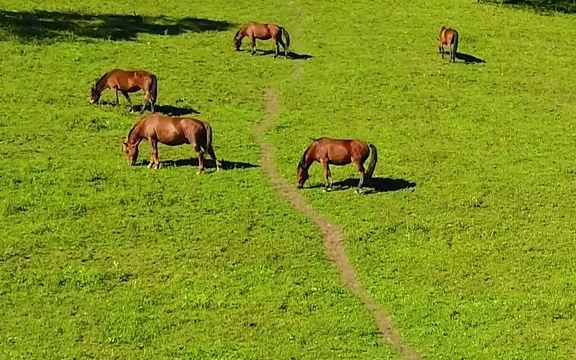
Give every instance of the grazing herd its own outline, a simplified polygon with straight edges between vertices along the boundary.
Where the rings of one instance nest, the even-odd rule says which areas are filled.
[[[194,118],[168,116],[154,113],[157,99],[157,76],[143,70],[131,71],[116,69],[105,73],[91,89],[91,103],[98,104],[102,92],[107,89],[114,90],[116,99],[115,105],[119,104],[118,92],[121,92],[132,108],[132,102],[128,93],[144,91],[144,101],[140,113],[142,114],[149,103],[152,114],[141,118],[131,129],[122,147],[129,165],[134,165],[138,157],[138,150],[140,142],[145,139],[150,143],[151,151],[150,168],[158,169],[160,165],[158,154],[158,143],[173,146],[188,144],[198,153],[198,170],[203,173],[205,156],[207,153],[215,162],[217,170],[222,169],[222,164],[217,158],[212,146],[212,129],[208,123]],[[322,165],[325,178],[325,190],[330,191],[333,183],[329,165],[346,165],[352,163],[356,166],[360,179],[356,191],[361,193],[363,184],[373,175],[377,162],[377,150],[375,146],[359,140],[333,139],[324,137],[312,141],[305,151],[297,167],[297,187],[302,188],[309,176],[308,170],[315,161]],[[278,25],[251,22],[241,27],[234,36],[234,45],[238,52],[245,37],[250,38],[251,52],[253,56],[256,52],[256,39],[265,40],[273,39],[275,43],[275,59],[279,54],[281,46],[287,59],[290,37],[286,29]],[[457,30],[442,26],[438,38],[438,50],[444,59],[445,45],[449,50],[451,62],[455,62],[459,36]],[[370,156],[370,161],[366,170],[364,163]]]

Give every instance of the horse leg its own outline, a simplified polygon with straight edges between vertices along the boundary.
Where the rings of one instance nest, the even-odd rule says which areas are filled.
[[[115,106],[118,106],[119,104],[118,92],[118,88],[115,89],[115,93],[116,101]]]
[[[210,147],[207,151],[210,156],[215,162],[217,170],[217,171],[223,168],[222,163],[218,160],[212,147]]]
[[[144,112],[147,105],[149,101],[147,96],[146,95],[141,109],[140,114],[144,114],[142,113]]]
[[[123,91],[121,91],[121,92],[129,104],[130,108],[132,109],[133,106],[130,98],[127,92]]]
[[[332,179],[330,170],[329,166],[328,161],[324,160],[322,161],[321,162],[323,167],[325,178],[325,190],[327,191],[331,191],[333,182]]]
[[[200,151],[198,155],[198,172],[199,174],[205,171],[205,167],[204,163],[205,157],[204,151]]]
[[[253,36],[251,36],[251,55],[255,55],[256,53],[256,38]]]
[[[158,150],[157,146],[158,144],[158,140],[156,139],[150,139],[151,153],[151,158],[149,166],[149,168],[152,168],[159,169],[160,165],[160,162],[158,156]]]
[[[287,48],[285,43],[283,41],[280,35],[280,38],[278,40],[279,43],[282,47],[284,51],[284,55],[287,60],[288,57],[287,52]]]
[[[275,44],[276,46],[274,58],[277,58],[279,54],[279,41],[277,40],[276,39]]]
[[[357,160],[357,158],[354,162],[357,168],[360,178],[359,183],[357,187],[356,192],[361,193],[362,191],[362,187],[364,182],[365,176],[365,169],[361,160]]]
[[[446,58],[445,57],[445,52],[443,43],[442,43],[440,48],[441,50],[442,59]]]

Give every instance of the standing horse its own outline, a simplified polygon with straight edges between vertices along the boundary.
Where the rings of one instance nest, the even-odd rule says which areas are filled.
[[[450,58],[451,62],[455,62],[458,47],[459,35],[456,30],[451,28],[447,28],[443,26],[440,31],[438,39],[438,51],[442,54],[442,58],[444,58],[444,45],[448,46],[450,49]]]
[[[120,90],[132,108],[132,103],[128,93],[132,92],[136,92],[142,89],[145,95],[144,102],[140,113],[143,113],[148,103],[150,104],[151,112],[154,112],[154,108],[157,98],[157,77],[150,73],[142,70],[136,71],[127,71],[118,69],[114,69],[101,77],[91,89],[91,103],[98,103],[102,92],[107,89],[111,89],[115,90],[116,101],[116,105],[119,105],[118,93]]]
[[[319,162],[323,167],[325,178],[325,190],[330,191],[333,183],[330,171],[329,165],[346,165],[352,162],[354,163],[360,176],[360,180],[356,192],[360,192],[365,179],[370,179],[372,176],[377,163],[377,148],[372,144],[368,144],[359,140],[343,140],[327,138],[314,139],[304,153],[297,167],[297,178],[298,188],[302,188],[309,176],[308,171],[309,167],[315,162]],[[368,169],[364,169],[364,163],[368,158],[372,154],[371,159],[368,165]]]
[[[158,169],[160,166],[160,161],[158,157],[158,142],[171,146],[186,144],[191,144],[193,149],[199,154],[198,168],[200,172],[204,171],[204,158],[206,151],[216,163],[217,170],[221,169],[222,165],[215,155],[212,145],[212,130],[210,125],[206,122],[197,119],[180,117],[174,117],[163,115],[153,114],[141,118],[132,128],[123,144],[123,151],[128,160],[129,165],[134,165],[138,156],[138,148],[141,141],[145,139],[150,143],[151,149],[151,158],[149,167]]]
[[[279,54],[279,46],[281,45],[284,51],[285,58],[289,57],[288,56],[287,52],[290,45],[290,37],[286,29],[276,24],[270,24],[256,23],[252,22],[245,25],[235,34],[234,43],[237,51],[239,51],[244,37],[249,37],[251,42],[251,53],[253,56],[256,52],[256,39],[267,40],[272,38],[275,42],[276,47],[275,54],[275,59]],[[285,43],[282,39],[283,35],[285,39]]]

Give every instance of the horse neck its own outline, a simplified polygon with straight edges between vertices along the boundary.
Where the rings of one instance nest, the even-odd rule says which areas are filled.
[[[108,79],[110,75],[110,72],[105,74],[96,82],[95,86],[95,90],[99,92],[100,92],[106,87]]]
[[[302,157],[300,164],[303,170],[308,170],[311,165],[313,161],[313,160],[310,159],[310,153],[311,147],[308,147]]]
[[[143,137],[141,133],[142,123],[142,121],[140,121],[131,129],[128,135],[127,142],[129,144],[133,145],[137,145],[142,141]]]
[[[240,40],[247,36],[246,34],[248,26],[244,26],[238,31],[236,35],[236,39]]]

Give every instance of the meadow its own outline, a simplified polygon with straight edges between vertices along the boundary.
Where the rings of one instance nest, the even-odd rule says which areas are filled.
[[[0,0],[0,153],[0,359],[104,358],[109,359],[396,359],[402,357],[380,335],[369,313],[343,283],[324,252],[323,237],[313,223],[280,196],[263,171],[253,128],[267,114],[266,91],[274,89],[279,106],[264,139],[274,147],[274,164],[284,179],[295,186],[296,164],[311,138],[326,136],[365,139],[380,149],[374,190],[360,196],[350,189],[323,193],[321,168],[314,166],[303,194],[316,211],[344,229],[346,251],[366,292],[390,315],[406,342],[428,359],[563,359],[575,357],[576,315],[574,241],[574,114],[574,15],[466,1],[448,0],[442,8],[432,1],[293,1],[253,5],[248,1],[196,3],[151,0],[114,2]],[[148,147],[142,144],[139,166],[129,167],[121,156],[121,142],[139,116],[124,105],[111,107],[112,93],[103,95],[104,105],[89,105],[89,88],[104,72],[114,68],[144,68],[158,75],[160,110],[176,114],[190,114],[212,123],[216,154],[230,165],[228,170],[197,175],[190,147],[159,147],[162,170],[147,169]],[[233,51],[232,38],[239,25],[252,19],[283,24],[291,34],[293,52],[312,57],[296,60],[274,59],[268,51],[255,56]],[[449,63],[437,54],[435,39],[441,25],[455,26],[461,34],[459,52],[486,63]],[[353,167],[332,168],[335,182],[358,178]],[[259,49],[272,50],[272,43],[259,43]],[[133,95],[133,102],[140,105],[143,96]]]

